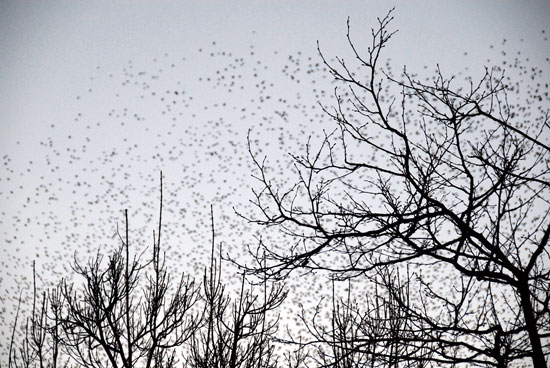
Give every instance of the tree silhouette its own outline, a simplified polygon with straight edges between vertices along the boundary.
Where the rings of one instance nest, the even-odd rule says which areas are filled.
[[[16,314],[9,351],[8,367],[46,367],[69,366],[90,367],[148,367],[269,368],[278,366],[278,359],[275,353],[275,336],[279,321],[278,313],[269,314],[280,306],[287,294],[281,283],[269,287],[266,279],[262,284],[262,293],[255,293],[242,274],[240,292],[233,298],[222,277],[221,257],[215,258],[214,218],[212,213],[212,250],[209,268],[205,269],[201,284],[184,273],[174,283],[167,269],[164,255],[161,250],[162,214],[162,172],[158,232],[153,232],[153,255],[148,260],[144,253],[131,257],[129,237],[128,211],[126,209],[124,234],[118,234],[122,244],[107,259],[99,252],[84,265],[75,259],[72,266],[76,279],[73,283],[64,278],[54,289],[39,295],[34,279],[32,312],[23,329],[22,340],[17,344],[16,331],[19,309]]]
[[[308,139],[303,156],[294,156],[296,179],[290,186],[279,185],[270,174],[268,162],[256,154],[249,143],[259,185],[255,192],[256,214],[245,218],[262,226],[276,226],[290,238],[284,251],[261,240],[257,249],[252,252],[262,266],[246,269],[252,273],[266,273],[274,279],[283,279],[294,270],[327,271],[337,280],[353,279],[376,285],[376,295],[367,295],[363,302],[354,297],[334,303],[332,322],[324,326],[315,319],[307,321],[314,342],[325,346],[324,366],[350,367],[369,366],[454,366],[458,364],[503,367],[512,362],[530,358],[534,367],[545,367],[550,351],[550,254],[547,247],[550,234],[550,161],[548,93],[526,91],[507,77],[500,67],[487,68],[476,83],[469,77],[462,83],[453,76],[446,77],[438,67],[432,79],[424,82],[405,70],[399,79],[380,66],[382,51],[396,32],[390,30],[391,10],[372,32],[372,42],[363,54],[351,40],[348,21],[348,41],[358,69],[338,57],[335,65],[320,55],[338,86],[335,90],[336,106],[322,108],[337,123],[333,132],[326,132],[317,147]],[[539,71],[533,69],[533,81]]]
[[[316,366],[338,368],[365,367],[415,367],[466,366],[505,367],[529,362],[536,368],[546,367],[550,353],[550,206],[550,129],[548,84],[541,85],[539,71],[531,68],[536,87],[526,91],[498,67],[486,68],[480,79],[447,77],[437,68],[431,80],[424,81],[405,70],[399,78],[380,66],[383,50],[393,36],[391,10],[372,32],[372,44],[362,53],[351,40],[349,21],[347,37],[357,68],[339,58],[330,63],[319,50],[323,63],[336,81],[335,106],[322,108],[335,121],[334,131],[326,131],[320,142],[306,141],[304,155],[294,156],[295,180],[287,188],[271,175],[269,163],[249,146],[259,185],[253,202],[258,212],[247,219],[261,226],[278,228],[287,238],[275,247],[262,239],[252,252],[256,267],[243,266],[239,289],[234,298],[223,279],[221,254],[216,258],[213,214],[210,266],[205,269],[200,283],[184,273],[174,281],[168,272],[161,246],[162,214],[162,173],[158,230],[153,233],[152,257],[131,254],[127,211],[120,247],[105,258],[101,252],[84,264],[75,259],[72,265],[77,281],[62,280],[54,289],[39,294],[35,279],[31,313],[22,327],[22,341],[17,338],[19,308],[14,321],[8,357],[8,367],[126,367],[263,368]],[[298,346],[281,360],[275,350],[279,320],[278,310],[288,294],[280,282],[296,270],[329,274],[333,295],[310,309],[304,306],[300,317],[310,336],[297,338],[291,331],[287,342]],[[348,290],[343,298],[336,287],[346,282]],[[258,276],[259,286],[248,281],[246,273]]]
[[[278,315],[271,317],[268,313],[277,310],[286,297],[287,293],[281,285],[275,285],[268,291],[267,283],[263,282],[263,295],[257,295],[253,291],[245,289],[246,281],[242,274],[240,292],[234,300],[230,297],[223,281],[221,251],[220,246],[220,257],[216,259],[214,254],[215,246],[214,220],[212,215],[212,248],[210,268],[205,269],[202,283],[204,306],[202,317],[202,325],[193,336],[190,345],[190,352],[187,362],[187,366],[193,368],[273,368],[278,367],[278,360],[274,352],[274,336],[277,331],[279,319]]]
[[[59,327],[60,329],[61,311],[59,307],[60,296],[58,288],[39,294],[37,290],[35,264],[33,261],[33,293],[31,314],[26,320],[23,330],[23,336],[20,345],[15,344],[16,340],[17,324],[19,317],[22,298],[22,291],[21,291],[15,318],[12,329],[8,354],[8,367],[58,367],[60,347]]]
[[[57,366],[61,347],[66,366],[72,362],[83,367],[173,367],[177,364],[176,349],[188,341],[198,326],[199,320],[192,312],[192,308],[199,299],[199,293],[194,281],[183,274],[175,284],[167,272],[164,256],[161,252],[162,202],[162,173],[158,233],[153,233],[153,254],[150,260],[142,261],[143,254],[131,258],[130,253],[128,215],[125,210],[125,230],[123,235],[119,234],[122,245],[106,259],[99,253],[84,266],[75,259],[71,267],[78,278],[77,284],[63,279],[49,294],[47,299],[45,294],[40,308],[36,307],[36,286],[34,293],[33,311],[18,354],[10,352],[9,366],[36,367]],[[151,272],[143,278],[142,273],[149,267]],[[51,348],[47,349],[45,341],[52,341]]]

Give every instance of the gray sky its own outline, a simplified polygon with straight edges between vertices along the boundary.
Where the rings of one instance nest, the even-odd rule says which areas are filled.
[[[369,39],[371,26],[393,6],[393,2],[357,1],[139,1],[125,2],[101,1],[4,1],[0,3],[0,221],[0,297],[2,324],[12,323],[13,311],[10,307],[20,288],[28,285],[32,259],[36,258],[42,278],[50,280],[63,276],[74,251],[85,256],[100,248],[107,251],[117,245],[116,224],[122,225],[122,209],[129,208],[136,246],[147,246],[158,212],[158,171],[164,170],[167,243],[172,265],[190,267],[206,258],[209,205],[214,204],[219,238],[230,250],[238,253],[243,242],[248,242],[254,230],[233,215],[233,206],[246,211],[252,183],[246,149],[247,130],[285,177],[287,152],[297,150],[305,137],[330,124],[317,108],[317,101],[331,102],[331,79],[317,65],[316,40],[328,57],[350,54],[345,41],[346,17],[351,17],[351,33],[360,49]],[[548,69],[549,48],[542,31],[550,18],[549,1],[397,1],[393,27],[400,29],[386,52],[396,70],[406,64],[409,71],[433,70],[437,63],[449,75],[467,69],[474,75],[501,58],[500,49],[518,50],[534,64]]]

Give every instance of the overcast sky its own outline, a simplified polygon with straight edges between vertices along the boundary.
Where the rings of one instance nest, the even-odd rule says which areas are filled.
[[[32,261],[35,257],[42,277],[51,280],[65,275],[72,253],[89,254],[98,249],[107,251],[117,245],[116,226],[122,224],[122,210],[128,207],[135,232],[133,239],[140,247],[147,246],[158,215],[158,171],[164,171],[167,244],[172,263],[189,267],[206,259],[209,207],[213,203],[220,240],[236,253],[255,231],[234,215],[234,207],[246,212],[252,181],[246,146],[247,131],[285,177],[287,152],[298,150],[307,135],[317,133],[330,122],[322,115],[316,102],[331,103],[331,80],[319,64],[316,41],[327,56],[350,55],[345,39],[346,19],[350,17],[352,35],[360,50],[369,40],[370,29],[395,3],[376,1],[299,1],[1,1],[0,8],[0,244],[1,248],[0,293],[4,323],[14,316],[9,306],[21,287],[26,287]],[[399,31],[385,53],[396,70],[407,64],[408,71],[432,70],[438,63],[445,73],[470,72],[474,75],[504,57],[499,50],[519,51],[535,65],[548,69],[549,48],[543,32],[550,18],[550,1],[396,1],[393,27]]]

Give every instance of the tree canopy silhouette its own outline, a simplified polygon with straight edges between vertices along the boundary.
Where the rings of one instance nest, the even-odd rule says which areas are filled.
[[[271,368],[277,366],[277,358],[274,353],[274,343],[279,319],[275,311],[287,295],[281,284],[270,287],[264,281],[262,292],[256,292],[242,275],[241,286],[236,295],[226,289],[226,283],[222,275],[221,258],[217,259],[215,253],[214,220],[212,211],[212,230],[210,267],[205,268],[202,282],[197,282],[189,274],[182,272],[179,278],[174,280],[168,271],[164,254],[161,250],[162,216],[162,176],[161,172],[160,210],[157,232],[153,232],[152,257],[148,258],[145,253],[133,256],[130,249],[128,211],[125,211],[125,225],[123,234],[118,233],[121,245],[106,258],[99,252],[84,265],[74,259],[72,266],[76,279],[73,283],[63,278],[55,288],[39,295],[35,283],[32,312],[24,324],[21,341],[16,336],[18,313],[14,323],[8,355],[8,367],[88,367],[92,368],[111,367],[169,368],[181,366],[197,368]]]
[[[322,107],[335,123],[335,130],[326,132],[321,142],[306,141],[304,155],[294,157],[295,179],[288,187],[270,175],[270,166],[249,143],[259,185],[254,192],[257,211],[244,217],[262,226],[277,227],[289,237],[285,247],[261,240],[252,253],[258,260],[256,268],[247,268],[250,273],[268,273],[273,279],[283,279],[295,270],[328,272],[334,280],[358,280],[376,285],[377,293],[360,302],[351,297],[334,303],[332,322],[324,323],[304,317],[312,333],[312,343],[328,346],[322,366],[400,366],[404,364],[442,366],[460,364],[503,367],[530,358],[534,367],[546,367],[550,349],[550,256],[548,244],[550,233],[550,136],[548,84],[541,84],[539,69],[515,65],[521,73],[508,77],[500,66],[485,68],[478,81],[469,77],[462,81],[437,69],[431,80],[424,81],[405,70],[398,78],[382,65],[383,51],[396,32],[391,29],[391,11],[372,32],[372,43],[364,50],[353,43],[348,28],[347,39],[355,60],[348,64],[342,57],[331,63],[319,52],[336,83],[334,107]],[[530,69],[536,89],[516,79]]]
[[[119,248],[106,257],[98,253],[85,264],[73,261],[72,269],[80,281],[61,280],[54,289],[39,294],[35,283],[31,314],[22,325],[22,340],[17,333],[19,309],[14,320],[8,355],[8,367],[161,367],[228,368],[323,367],[340,368],[473,366],[500,367],[530,363],[537,368],[546,367],[550,356],[550,121],[548,85],[540,82],[540,69],[511,64],[519,73],[508,76],[500,66],[485,68],[480,78],[447,76],[438,67],[431,79],[423,80],[404,69],[400,77],[382,66],[383,51],[394,35],[391,10],[372,31],[370,44],[364,51],[351,40],[349,20],[347,38],[354,61],[347,63],[342,57],[331,63],[320,50],[321,59],[336,83],[334,106],[321,106],[336,125],[317,142],[308,138],[303,155],[293,156],[294,170],[290,186],[273,176],[268,160],[256,153],[249,137],[248,141],[258,183],[253,200],[256,212],[246,218],[254,224],[278,229],[287,238],[275,244],[261,237],[256,248],[250,248],[255,266],[240,265],[243,272],[236,297],[226,288],[221,255],[216,258],[213,214],[210,263],[204,270],[201,283],[185,273],[174,280],[168,272],[161,246],[162,220],[162,173],[158,230],[153,233],[152,256],[131,254],[127,211]],[[285,340],[278,336],[280,308],[288,292],[279,282],[296,271],[317,272],[329,277],[333,295],[299,314],[308,335],[298,336],[292,329]],[[277,353],[276,344],[282,341],[291,344],[283,359]],[[344,297],[337,288],[343,283],[348,286]],[[514,78],[530,73],[527,83]],[[256,289],[247,276],[257,276]]]

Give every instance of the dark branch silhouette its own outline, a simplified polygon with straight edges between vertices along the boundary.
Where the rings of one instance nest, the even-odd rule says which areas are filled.
[[[63,279],[53,290],[39,295],[34,281],[32,310],[23,331],[22,341],[18,343],[16,334],[19,311],[14,322],[9,351],[8,367],[55,367],[60,366],[99,367],[161,367],[274,368],[279,366],[275,348],[279,317],[277,310],[287,295],[282,284],[269,285],[265,277],[257,294],[243,275],[235,298],[232,290],[227,290],[222,274],[221,257],[215,257],[214,219],[212,211],[212,250],[209,268],[205,269],[202,283],[197,284],[191,277],[183,273],[175,282],[167,271],[164,254],[161,250],[162,212],[162,173],[158,233],[153,232],[152,257],[144,261],[146,252],[132,257],[129,236],[128,211],[124,211],[125,221],[124,233],[119,235],[122,245],[106,258],[99,252],[84,265],[75,259],[71,267],[77,277],[74,283]],[[305,360],[305,353],[300,355],[289,355],[289,368],[296,368]]]
[[[218,367],[223,368],[273,368],[278,367],[278,361],[274,351],[275,334],[278,327],[279,318],[278,314],[270,315],[270,312],[276,311],[284,300],[287,294],[282,285],[275,285],[268,290],[267,282],[263,282],[263,293],[255,294],[252,289],[248,290],[247,283],[243,273],[241,280],[240,292],[234,300],[230,298],[223,282],[222,272],[221,247],[219,259],[215,257],[214,219],[212,214],[212,250],[210,267],[204,271],[203,282],[204,308],[202,316],[203,326],[194,334],[191,344],[191,351],[187,363],[189,367],[198,368]]]
[[[357,70],[338,57],[335,65],[320,55],[338,85],[335,91],[336,106],[322,108],[337,123],[333,133],[326,133],[317,148],[308,139],[304,155],[294,157],[296,179],[289,187],[275,185],[266,160],[258,156],[248,143],[260,186],[254,190],[256,214],[245,218],[261,226],[276,226],[290,238],[284,251],[262,240],[252,254],[258,260],[256,268],[245,268],[250,273],[267,273],[272,279],[283,279],[296,269],[329,272],[335,280],[360,279],[377,284],[379,295],[370,296],[360,307],[352,300],[336,303],[331,328],[322,327],[315,319],[308,321],[313,340],[330,346],[331,363],[323,357],[323,366],[363,366],[346,362],[360,356],[374,366],[397,366],[401,363],[438,366],[459,364],[506,367],[511,362],[530,358],[534,367],[546,367],[550,348],[550,257],[548,245],[550,234],[550,180],[549,113],[544,105],[536,112],[538,96],[518,105],[511,104],[513,93],[501,68],[487,68],[478,83],[467,80],[461,83],[437,70],[431,81],[423,82],[405,70],[399,79],[380,66],[382,52],[395,33],[390,29],[391,11],[372,32],[372,43],[363,51],[355,46],[348,31],[347,38],[358,66]]]

